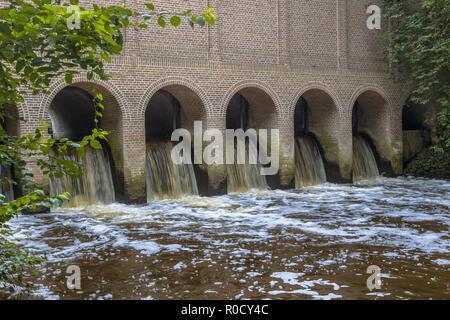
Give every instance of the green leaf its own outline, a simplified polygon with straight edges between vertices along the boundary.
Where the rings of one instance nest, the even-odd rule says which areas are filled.
[[[16,65],[16,73],[18,73],[25,67],[26,63],[26,61],[24,60],[19,60]]]
[[[158,19],[158,23],[163,29],[166,25],[166,22],[164,18],[162,17],[164,16],[160,16]]]
[[[181,19],[177,16],[175,15],[170,18],[170,22],[172,26],[177,27],[180,25],[181,21]]]
[[[101,56],[106,62],[111,63],[111,59],[109,55],[103,52],[100,53]]]
[[[96,140],[94,139],[90,141],[90,146],[95,149],[102,149],[102,148],[101,144]]]
[[[67,84],[71,84],[73,79],[73,74],[71,73],[66,73],[65,76],[65,81]]]

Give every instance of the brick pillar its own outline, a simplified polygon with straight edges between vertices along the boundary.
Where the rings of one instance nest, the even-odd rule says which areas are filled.
[[[350,182],[351,178],[353,154],[352,145],[352,134],[351,119],[346,112],[341,109],[328,115],[324,114],[322,122],[317,124],[311,128],[311,131],[318,140],[323,151],[323,156],[327,173],[327,180],[334,183]]]
[[[49,115],[46,109],[43,116],[39,114],[41,103],[43,99],[42,95],[33,96],[29,94],[24,96],[24,100],[23,107],[25,122],[22,122],[19,127],[20,128],[19,135],[23,136],[31,134],[34,135],[36,129],[40,127],[42,123],[38,120],[41,116],[43,121],[47,121],[51,124]],[[31,158],[25,158],[26,164],[26,169],[29,173],[33,174],[32,181],[37,185],[48,191],[49,184],[48,177],[43,175],[42,172],[36,163],[37,159],[35,156]],[[51,137],[46,130],[44,133],[44,139]]]
[[[27,164],[25,169],[34,176],[30,179],[37,185],[41,187],[46,190],[48,190],[49,184],[48,177],[43,175],[42,171],[36,163],[38,159],[37,157],[25,157],[24,161],[25,160]],[[40,120],[33,118],[35,119],[29,120],[21,125],[20,136],[22,136],[30,134],[34,134],[35,130],[41,126]],[[46,131],[44,134],[44,139],[51,137]],[[46,120],[48,119],[43,119]]]
[[[295,148],[294,143],[295,139],[294,132],[294,117],[287,113],[282,113],[284,114],[280,114],[278,121],[279,125],[280,141],[280,170],[279,172],[281,187],[292,187],[295,183],[294,179],[295,175]]]
[[[205,168],[208,175],[208,187],[212,191],[208,192],[212,194],[221,193],[227,193],[227,173],[225,164],[223,165],[208,165],[203,164],[203,168]],[[217,112],[214,116],[206,116],[206,128],[203,130],[210,129],[218,129],[222,131],[222,135],[225,142],[226,118],[221,112]],[[224,155],[224,161],[226,161],[225,154]],[[227,149],[224,145],[225,150]]]
[[[352,179],[353,157],[353,144],[352,121],[352,117],[348,115],[347,110],[339,112],[338,118],[336,122],[336,132],[338,148],[338,163],[340,176],[340,180],[344,182],[350,182]]]
[[[132,117],[123,121],[123,142],[124,164],[124,174],[126,198],[132,203],[140,203],[146,201],[146,178],[145,174],[146,162],[146,151],[145,128],[145,119],[143,118]]]

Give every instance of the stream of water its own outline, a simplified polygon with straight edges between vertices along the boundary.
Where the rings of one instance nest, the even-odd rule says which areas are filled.
[[[198,189],[194,169],[192,164],[174,165],[171,158],[171,154],[173,147],[172,142],[159,141],[155,141],[147,144],[146,169],[147,201],[181,198],[185,196],[194,195],[198,195]]]

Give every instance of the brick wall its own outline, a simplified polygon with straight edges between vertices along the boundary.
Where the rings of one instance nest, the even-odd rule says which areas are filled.
[[[126,46],[122,55],[114,58],[107,68],[113,78],[108,82],[96,82],[108,98],[104,124],[114,129],[111,145],[117,166],[123,169],[125,187],[130,200],[145,199],[145,110],[151,97],[157,90],[164,89],[176,96],[181,103],[186,126],[195,119],[203,119],[209,128],[225,129],[226,109],[231,98],[236,92],[243,93],[252,104],[253,122],[259,126],[273,125],[280,129],[281,181],[285,186],[292,182],[294,170],[294,110],[300,96],[310,100],[314,133],[322,142],[328,161],[337,167],[339,179],[350,179],[352,167],[352,107],[358,98],[370,111],[369,119],[376,118],[377,129],[384,134],[383,139],[375,138],[375,144],[382,145],[381,154],[397,173],[401,173],[401,107],[405,98],[398,87],[391,83],[385,69],[381,53],[381,31],[366,29],[366,7],[370,0],[213,0],[185,1],[166,0],[153,1],[158,8],[177,9],[186,7],[199,10],[208,6],[216,8],[218,26],[192,30],[185,25],[177,29],[169,28],[161,29],[155,24],[147,30],[126,30]],[[24,103],[18,106],[20,112],[29,120],[22,132],[31,132],[38,124],[38,116],[45,117],[52,98],[65,86],[62,79],[51,85],[52,96],[27,96]],[[145,1],[96,1],[97,4],[119,4],[123,2],[130,7],[141,10]],[[210,179],[213,186],[218,186],[217,181],[224,180],[223,171],[210,170]],[[373,96],[365,92],[376,92],[377,101],[383,101],[383,108],[370,109]],[[86,82],[85,77],[79,76],[75,82]]]

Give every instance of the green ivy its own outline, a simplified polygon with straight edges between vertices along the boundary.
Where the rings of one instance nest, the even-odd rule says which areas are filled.
[[[420,167],[420,162],[425,166],[432,165],[438,170],[443,165],[447,164],[446,170],[450,170],[448,166],[448,161],[442,160],[450,158],[450,78],[449,74],[450,56],[450,0],[420,0],[416,1],[402,0],[385,0],[382,5],[384,15],[389,21],[389,28],[386,28],[384,38],[384,52],[395,80],[402,85],[404,91],[411,95],[411,101],[420,104],[426,104],[432,102],[438,104],[438,111],[432,134],[433,144],[431,149],[432,153],[427,153],[429,161],[423,160],[416,162],[410,169]],[[440,165],[436,164],[440,161],[444,163]]]

